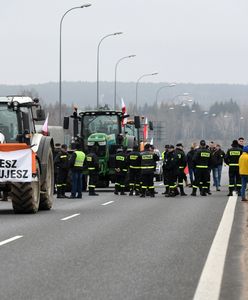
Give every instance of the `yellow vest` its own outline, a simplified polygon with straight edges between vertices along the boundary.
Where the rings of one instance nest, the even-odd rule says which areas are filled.
[[[75,151],[76,157],[74,165],[74,167],[83,167],[83,165],[85,158],[85,153],[82,151]]]

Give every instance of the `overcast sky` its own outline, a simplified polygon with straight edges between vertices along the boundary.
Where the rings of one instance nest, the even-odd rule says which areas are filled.
[[[158,76],[146,78],[142,81],[165,82],[221,83],[248,83],[248,0],[91,0],[87,1],[69,0],[1,0],[0,21],[0,84],[18,84],[41,83],[52,81],[58,81],[59,73],[59,23],[62,16],[69,8],[91,2],[92,7],[70,11],[64,19],[62,35],[62,62],[63,80],[72,81],[96,81],[96,58],[97,46],[101,38],[106,35],[118,31],[124,31],[123,35],[108,38],[103,41],[100,50],[100,80],[113,81],[115,65],[118,59],[126,55],[137,54],[136,58],[128,59],[121,62],[118,69],[118,81],[136,81],[142,74],[155,72],[159,72]]]

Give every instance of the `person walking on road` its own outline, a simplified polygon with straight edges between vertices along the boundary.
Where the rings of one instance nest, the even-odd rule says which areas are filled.
[[[55,169],[56,171],[55,173],[57,177],[56,180],[57,194],[57,198],[67,198],[67,196],[65,195],[67,180],[69,169],[69,159],[67,151],[67,146],[66,144],[62,144],[60,150],[56,156],[54,162]]]
[[[208,184],[210,169],[212,162],[212,157],[211,153],[209,149],[207,149],[205,140],[201,140],[200,142],[200,146],[196,151],[193,158],[193,163],[195,170],[195,180],[193,185],[193,189],[191,194],[192,196],[196,196],[197,188],[199,188],[201,196],[206,196],[208,191],[209,186]]]
[[[242,187],[241,190],[241,201],[243,201],[247,202],[248,200],[246,197],[245,192],[246,192],[246,188],[248,181],[248,146],[244,146],[243,148],[243,152],[239,159],[239,172],[241,176]]]
[[[233,140],[232,144],[232,148],[228,149],[224,159],[225,163],[229,166],[229,191],[228,196],[232,196],[233,195],[233,191],[236,190],[239,196],[241,195],[241,178],[239,172],[239,157],[240,157],[242,153],[242,149],[241,149],[237,140]]]
[[[76,149],[72,155],[70,161],[70,165],[72,169],[72,187],[71,194],[70,198],[82,198],[82,188],[83,172],[82,174],[85,157],[85,153],[80,149],[82,149],[80,145],[78,144],[76,144]]]
[[[96,146],[93,146],[89,148],[89,154],[87,154],[86,159],[86,165],[88,170],[89,178],[89,186],[88,184],[89,192],[89,196],[98,196],[98,195],[95,191],[96,185],[98,180],[99,164],[99,160],[96,153],[97,153],[97,149]]]

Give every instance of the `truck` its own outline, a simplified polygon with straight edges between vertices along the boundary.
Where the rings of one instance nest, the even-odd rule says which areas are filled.
[[[25,96],[14,95],[12,96],[4,96],[0,97],[0,132],[2,137],[0,143],[0,191],[3,193],[5,200],[11,199],[14,213],[35,213],[39,210],[51,210],[53,203],[54,175],[53,153],[54,143],[52,138],[36,132],[35,126],[36,122],[45,120],[45,113],[40,104],[38,99]]]
[[[71,117],[73,120],[73,135],[74,139],[72,143],[77,142],[81,143],[83,151],[87,152],[88,147],[96,146],[100,166],[98,187],[107,187],[110,182],[115,182],[114,158],[118,148],[125,146],[127,148],[132,148],[134,144],[138,142],[135,135],[126,133],[124,127],[122,127],[122,122],[125,116],[122,111],[115,110],[106,109],[102,109],[89,111],[83,111],[78,114],[76,109]],[[64,117],[64,129],[69,129],[69,117]],[[140,124],[137,117],[136,121],[133,125],[134,127],[139,128]]]

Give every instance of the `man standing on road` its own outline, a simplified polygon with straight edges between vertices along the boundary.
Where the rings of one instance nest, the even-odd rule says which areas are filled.
[[[187,165],[186,160],[185,154],[183,150],[183,145],[180,143],[179,142],[176,146],[175,153],[177,156],[178,165],[177,174],[177,180],[179,187],[180,191],[180,195],[182,196],[186,196],[187,195],[184,191],[183,182],[185,175],[184,170],[186,166]]]
[[[127,164],[129,168],[129,185],[130,191],[129,195],[132,196],[135,192],[135,195],[139,195],[140,191],[140,166],[141,162],[140,157],[139,147],[138,145],[134,145],[133,147],[133,151],[130,152],[127,157]]]
[[[246,188],[248,181],[248,146],[244,146],[243,148],[243,152],[239,159],[239,172],[241,176],[242,187],[241,190],[241,201],[243,201],[247,202],[248,200],[245,196]]]
[[[199,149],[197,149],[195,153],[193,158],[193,162],[195,170],[195,181],[193,185],[193,189],[191,194],[192,196],[196,196],[197,188],[199,188],[201,196],[206,196],[209,187],[208,186],[209,174],[212,161],[212,156],[210,150],[206,148],[206,144],[205,140],[201,140]]]
[[[117,153],[115,156],[115,173],[116,177],[115,190],[114,194],[119,195],[119,191],[120,193],[120,195],[126,195],[125,191],[125,187],[127,171],[128,166],[127,163],[127,158],[125,153],[123,149],[122,148],[118,148],[120,149],[117,149]]]
[[[83,166],[85,158],[85,153],[80,149],[82,149],[79,143],[77,144],[76,145],[76,149],[72,155],[70,161],[70,165],[72,169],[72,189],[70,198],[82,198],[82,181],[83,175],[82,170],[83,172]],[[77,197],[76,195],[77,193]]]
[[[69,168],[69,160],[67,150],[67,146],[66,144],[62,144],[59,152],[56,156],[54,162],[57,178],[56,183],[57,181],[57,198],[67,198],[67,196],[65,195],[67,179]]]
[[[238,140],[238,144],[241,149],[243,149],[244,145],[244,138],[242,137],[241,136]]]
[[[89,154],[87,154],[86,159],[86,163],[88,171],[89,177],[89,186],[88,184],[89,190],[89,196],[98,196],[98,195],[95,191],[96,185],[98,180],[99,164],[99,160],[96,154],[97,150],[97,147],[95,146],[91,146],[89,150]]]
[[[164,160],[163,165],[164,174],[166,174],[166,176],[168,184],[168,193],[165,193],[165,197],[175,197],[176,195],[176,180],[178,165],[178,160],[177,162],[178,157],[175,152],[174,146],[173,145],[169,145],[168,149],[168,153],[164,156]]]
[[[241,194],[241,178],[239,172],[239,157],[240,157],[242,153],[242,149],[241,149],[237,140],[232,141],[232,148],[228,149],[224,159],[225,163],[229,166],[229,192],[228,196],[232,196],[235,189],[238,193],[239,197]]]
[[[146,144],[144,147],[144,152],[141,153],[141,197],[145,197],[147,192],[151,197],[155,197],[154,185],[153,181],[154,177],[154,166],[156,163],[156,156],[151,150],[150,144]]]

